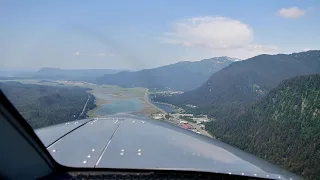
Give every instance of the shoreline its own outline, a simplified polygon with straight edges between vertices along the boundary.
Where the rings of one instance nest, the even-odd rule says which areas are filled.
[[[110,102],[104,99],[99,98],[96,96],[91,92],[89,92],[93,97],[94,95],[94,99],[95,97],[94,103],[96,106],[95,108],[91,109],[88,111],[87,111],[86,115],[89,117],[97,117],[96,112],[99,108],[105,104],[111,103]]]
[[[164,114],[167,114],[167,112],[153,104],[149,98],[149,92],[148,94],[149,90],[150,89],[146,89],[144,98],[147,104],[152,107],[156,109]]]
[[[181,112],[181,110],[184,111],[181,107],[175,106],[175,105],[163,102],[153,101],[155,103],[166,105],[172,107],[174,109],[173,112]],[[152,103],[152,102],[150,99],[151,103]]]
[[[177,109],[179,108],[171,104],[167,103],[154,101],[154,103],[166,105],[171,107],[175,109]],[[152,102],[150,99],[151,103],[152,103]]]

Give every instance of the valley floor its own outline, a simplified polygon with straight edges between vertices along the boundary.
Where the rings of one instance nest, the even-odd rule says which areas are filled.
[[[80,82],[72,81],[49,81],[27,80],[14,80],[26,84],[34,84],[52,86],[58,86],[63,87],[74,86],[91,89],[87,91],[95,97],[94,103],[96,107],[87,111],[87,117],[101,117],[115,113],[127,112],[139,115],[152,117],[153,119],[166,121],[183,128],[181,122],[184,122],[185,120],[176,116],[175,117],[171,114],[153,104],[149,98],[149,90],[145,88],[122,88],[117,86],[105,85],[100,85],[89,83]],[[190,125],[190,130],[197,132],[209,137],[212,137],[208,132],[201,128],[199,124],[188,122],[189,127]],[[161,118],[154,118],[160,114]],[[133,104],[126,105],[127,101]],[[184,111],[181,108],[178,112]],[[118,102],[125,102],[121,103]]]

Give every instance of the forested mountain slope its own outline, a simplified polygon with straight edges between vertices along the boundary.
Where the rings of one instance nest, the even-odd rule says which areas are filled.
[[[135,72],[122,72],[115,74],[107,74],[102,77],[97,79],[96,82],[100,84],[118,85],[124,87],[141,87],[161,89],[167,89],[180,90],[185,91],[194,89],[200,86],[214,73],[218,71],[232,63],[237,59],[226,57],[214,57],[216,58],[207,59],[199,61],[191,62],[180,62],[173,64],[151,69],[147,69]]]
[[[259,156],[271,162],[279,165],[293,172],[298,173],[309,179],[320,179],[320,75],[310,75],[306,76],[300,76],[284,81],[276,88],[270,91],[267,96],[260,101],[242,111],[240,111],[224,118],[209,123],[205,126],[210,132],[223,141],[240,148],[255,155]]]
[[[16,82],[0,82],[0,88],[14,106],[33,128],[38,128],[42,127],[75,120],[80,115],[87,100],[90,95],[90,97],[85,110],[91,109],[95,107],[94,100],[94,96],[93,96],[86,92],[88,90],[84,88],[72,87],[62,87],[48,86],[29,84],[24,84]],[[80,118],[86,118],[86,111],[85,111]]]
[[[235,62],[218,72],[212,75],[207,82],[206,82],[200,87],[192,91],[187,92],[181,95],[174,96],[163,99],[159,99],[159,101],[165,101],[174,104],[191,104],[201,106],[209,105],[210,106],[219,104],[234,103],[253,102],[259,99],[269,92],[269,90],[276,87],[281,81],[295,76],[312,74],[316,73],[320,73],[320,51],[306,51],[308,52],[295,53],[287,55],[283,54],[273,55],[261,55],[242,61]]]

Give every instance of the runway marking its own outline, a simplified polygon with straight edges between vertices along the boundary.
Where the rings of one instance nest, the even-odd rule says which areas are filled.
[[[113,123],[117,123],[119,121],[117,120]]]
[[[122,120],[120,124],[119,122],[119,124],[114,132],[111,136],[107,144],[104,148],[100,156],[99,157],[99,158],[94,167],[97,167],[100,161],[109,145],[114,135],[115,133],[116,135],[116,133],[123,122]]]

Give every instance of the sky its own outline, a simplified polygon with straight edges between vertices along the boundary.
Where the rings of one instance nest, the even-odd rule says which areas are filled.
[[[0,68],[15,68],[38,69],[44,67],[54,67],[68,69],[130,69],[134,70],[147,68],[151,68],[183,61],[198,61],[202,59],[221,56],[227,56],[235,58],[246,59],[261,54],[268,54],[289,53],[320,49],[320,0],[270,0],[266,1],[246,0],[237,1],[233,0],[163,0],[159,1],[141,0],[92,0],[57,0],[53,1],[31,0],[2,0],[0,7]]]

